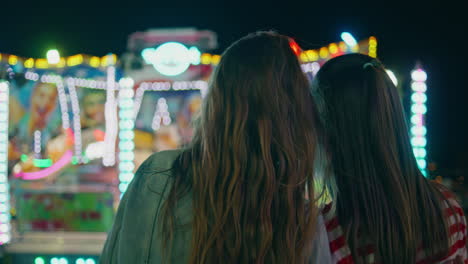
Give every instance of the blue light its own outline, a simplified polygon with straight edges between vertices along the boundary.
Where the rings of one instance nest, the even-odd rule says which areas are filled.
[[[355,46],[357,43],[356,39],[348,32],[343,32],[341,35],[342,40],[349,46]]]
[[[417,162],[420,169],[423,170],[425,169],[427,165],[426,160],[422,159],[418,159]]]

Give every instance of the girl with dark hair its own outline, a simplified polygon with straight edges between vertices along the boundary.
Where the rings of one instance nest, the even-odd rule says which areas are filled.
[[[325,136],[325,140],[319,144],[326,157],[323,169],[327,172],[325,180],[334,201],[325,207],[323,213],[328,234],[333,263],[459,263],[468,263],[466,246],[466,222],[462,209],[451,193],[443,187],[424,178],[418,168],[410,143],[408,131],[397,90],[380,62],[368,56],[359,54],[351,54],[332,59],[321,68],[314,81],[312,91],[319,113]]]
[[[290,38],[269,32],[263,32],[249,35],[236,42],[225,51],[214,74],[195,129],[193,141],[183,150],[157,152],[141,165],[121,202],[113,228],[108,237],[101,259],[102,263],[289,263],[305,263],[310,261],[318,210],[313,202],[308,202],[304,197],[314,197],[313,178],[313,164],[316,140],[314,103],[308,89],[308,81],[301,69],[297,56],[290,47]]]

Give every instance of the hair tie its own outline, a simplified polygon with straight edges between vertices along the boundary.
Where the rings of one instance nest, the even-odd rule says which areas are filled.
[[[377,67],[379,66],[379,62],[375,60],[373,60],[364,64],[363,65],[363,69],[366,69],[368,67]]]

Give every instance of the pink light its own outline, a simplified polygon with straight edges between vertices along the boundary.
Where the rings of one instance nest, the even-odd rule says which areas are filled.
[[[56,172],[71,162],[73,154],[72,151],[69,150],[65,152],[65,153],[58,161],[51,166],[43,170],[38,171],[34,172],[20,172],[16,174],[15,175],[16,178],[22,178],[25,180],[35,180],[44,178]]]

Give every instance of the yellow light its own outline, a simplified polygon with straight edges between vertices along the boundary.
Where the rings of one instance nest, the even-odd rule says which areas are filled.
[[[76,55],[75,55],[68,57],[67,61],[67,65],[70,66],[75,66],[81,64],[83,61],[83,56],[80,54]]]
[[[331,43],[329,46],[329,50],[331,54],[336,54],[338,51],[338,47],[335,43]]]
[[[111,55],[112,61],[113,66],[115,63],[116,65],[117,60],[117,56],[114,54]]]
[[[300,57],[301,61],[304,62],[308,62],[309,60],[309,59],[305,52],[301,52]]]
[[[8,59],[8,63],[11,65],[16,65],[18,61],[18,57],[14,55],[10,55]]]
[[[329,53],[327,48],[326,47],[322,47],[319,52],[319,54],[321,58],[325,58],[328,57]]]
[[[117,59],[117,58],[115,54],[108,54],[110,55],[103,56],[101,59],[101,65],[103,66],[114,65]]]
[[[24,67],[26,68],[30,68],[34,67],[34,59],[32,58],[30,58],[24,61]]]
[[[41,58],[42,59],[37,59],[36,62],[36,68],[44,69],[49,67],[49,65],[47,59]]]
[[[359,44],[355,44],[357,45],[354,45],[351,49],[352,52],[358,52],[359,50]]]
[[[100,58],[95,56],[94,56],[90,58],[90,66],[94,67],[96,68],[100,66]]]
[[[2,58],[2,54],[0,52],[0,62]]]
[[[221,58],[221,56],[219,55],[213,55],[211,59],[211,63],[214,65],[217,65],[219,62]]]
[[[377,56],[377,42],[376,38],[372,36],[373,37],[370,37],[368,42],[369,44],[369,49],[368,56],[376,58]]]
[[[201,63],[206,65],[211,63],[211,54],[205,53],[201,55]]]
[[[56,65],[56,67],[61,68],[66,66],[66,59],[61,57],[60,60]]]
[[[345,42],[343,42],[343,41],[339,43],[339,48],[342,52],[346,52],[348,49],[348,48]]]
[[[313,50],[308,50],[307,49],[306,54],[310,62],[312,62],[318,60],[318,55],[317,51]]]

